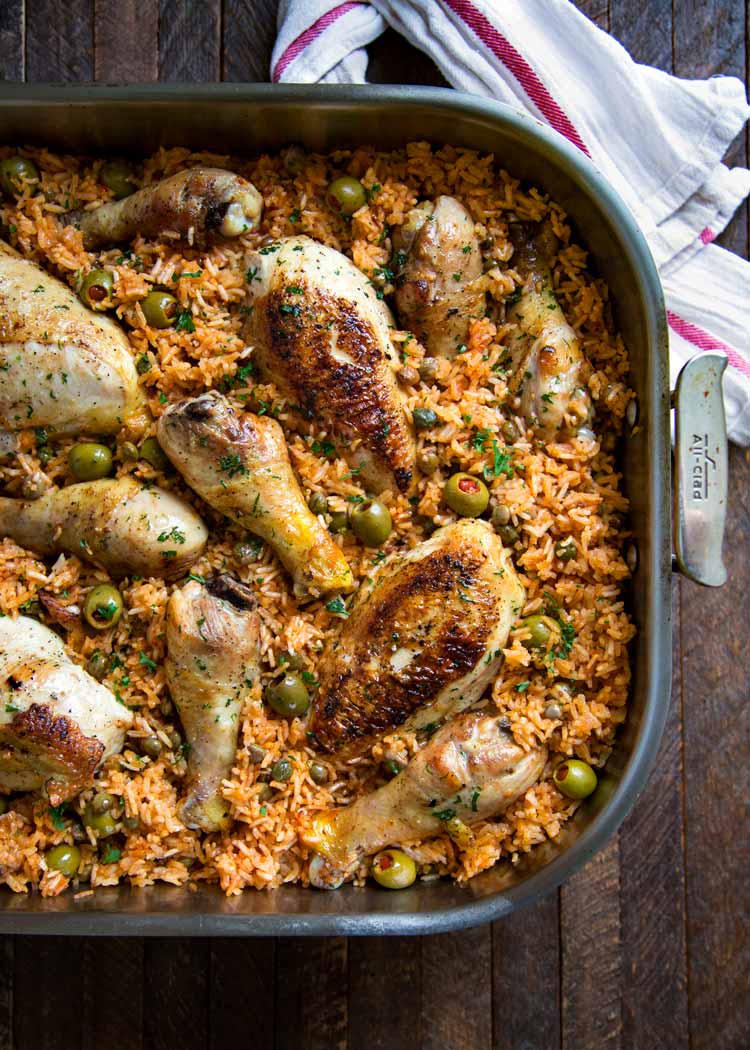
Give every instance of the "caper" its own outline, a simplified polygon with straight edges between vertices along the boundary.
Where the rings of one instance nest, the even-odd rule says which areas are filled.
[[[325,495],[320,492],[313,492],[308,501],[308,505],[313,514],[317,515],[326,513],[328,509],[328,501]]]
[[[234,556],[240,564],[247,565],[258,559],[260,551],[260,548],[257,542],[251,542],[243,541],[235,544],[233,550]]]
[[[46,445],[38,449],[38,456],[41,464],[45,466],[55,457],[55,453],[53,449]]]
[[[82,442],[74,445],[70,451],[68,459],[69,470],[78,481],[92,481],[108,476],[112,468],[112,454],[107,446],[92,442]]]
[[[282,782],[286,782],[290,780],[293,774],[293,769],[292,764],[288,758],[281,758],[274,763],[271,768],[271,776],[273,781]]]
[[[81,860],[81,854],[77,846],[63,843],[52,848],[45,853],[45,859],[48,869],[59,871],[68,878],[73,877],[78,871]]]
[[[554,552],[556,557],[563,562],[568,562],[574,559],[577,553],[575,542],[571,537],[557,541],[554,546]]]
[[[549,720],[556,721],[561,720],[563,716],[563,709],[557,702],[550,702],[544,707],[543,714],[544,718]]]
[[[151,759],[157,759],[161,753],[162,749],[162,743],[158,736],[154,735],[150,735],[139,740],[139,745],[141,752]]]
[[[420,380],[420,374],[416,369],[408,365],[403,365],[398,372],[398,377],[400,381],[409,386],[415,385]]]
[[[265,749],[255,744],[252,744],[247,748],[248,758],[251,764],[257,765],[261,764],[267,752]]]
[[[123,817],[122,823],[124,827],[128,830],[132,831],[138,829],[140,826],[140,819],[136,816],[131,816],[127,815]]]
[[[103,165],[100,173],[101,181],[112,193],[115,200],[119,200],[132,194],[135,190],[135,185],[130,181],[132,173],[127,165],[117,160]]]
[[[505,440],[509,444],[513,444],[518,440],[521,435],[520,429],[517,423],[514,420],[510,419],[502,423],[501,432]]]
[[[268,783],[262,783],[258,791],[257,796],[260,802],[268,802],[273,796],[273,791]]]
[[[94,810],[92,805],[85,807],[83,818],[85,824],[89,829],[93,831],[98,838],[105,838],[110,836],[116,832],[117,828],[117,823],[111,812],[107,811],[98,813]]]
[[[302,679],[292,674],[286,674],[284,678],[268,687],[265,694],[268,703],[276,713],[288,718],[300,717],[306,713],[310,705],[310,698],[309,693]]]
[[[80,287],[79,296],[84,304],[95,310],[105,310],[110,305],[114,287],[113,276],[105,269],[96,269],[89,272],[83,280]]]
[[[428,430],[437,424],[438,420],[436,412],[431,408],[418,408],[413,409],[413,420],[416,431]]]
[[[168,731],[168,735],[171,747],[173,751],[176,751],[182,747],[182,739],[180,733],[175,729],[173,728]]]
[[[350,514],[350,526],[359,540],[369,547],[378,547],[385,543],[392,531],[392,518],[386,505],[379,500],[367,500],[355,506]]]
[[[123,609],[123,600],[119,591],[113,586],[109,584],[101,584],[94,587],[87,595],[83,609],[85,619],[91,626],[97,629],[107,629],[114,626],[120,619]]]
[[[326,783],[329,778],[329,773],[327,767],[321,763],[316,761],[310,762],[309,770],[309,774],[311,778],[316,785],[321,785]]]
[[[507,526],[510,521],[511,515],[510,507],[503,503],[496,503],[493,507],[491,515],[491,522],[495,528]]]
[[[349,527],[349,518],[346,512],[339,512],[341,511],[332,513],[329,529],[332,533],[340,534],[346,532]]]
[[[91,808],[94,813],[99,814],[107,812],[115,807],[119,804],[119,800],[117,796],[107,792],[101,792],[96,794],[91,802]]]
[[[423,382],[430,384],[434,383],[439,370],[439,363],[437,359],[433,357],[426,357],[420,362],[418,370],[419,375]]]
[[[156,437],[148,437],[142,443],[140,447],[140,457],[150,464],[155,470],[164,471],[170,467],[170,462],[158,441]]]
[[[23,191],[25,183],[39,181],[39,173],[37,167],[31,160],[18,156],[12,156],[0,162],[0,185],[5,193],[9,196],[19,195]]]
[[[517,529],[512,525],[508,524],[508,525],[496,527],[496,531],[503,543],[507,546],[513,546],[520,540],[520,535]]]
[[[350,216],[366,204],[366,192],[364,186],[356,178],[344,175],[336,179],[329,185],[326,198],[329,206],[344,216]]]
[[[444,498],[449,507],[462,517],[477,517],[483,513],[489,503],[489,491],[482,481],[466,473],[456,473],[446,483],[444,487]]]
[[[382,886],[389,889],[403,889],[413,884],[416,878],[416,866],[414,860],[402,851],[395,849],[389,849],[381,852],[373,859],[372,870],[373,878]]]
[[[436,472],[439,466],[439,458],[436,452],[432,449],[426,449],[418,454],[417,463],[420,470],[426,475],[430,475]]]
[[[41,498],[47,490],[49,483],[45,473],[38,471],[34,471],[33,473],[25,477],[21,486],[21,494],[23,498],[28,501],[34,501]]]
[[[178,302],[176,298],[166,291],[153,290],[139,303],[147,324],[155,329],[165,329],[173,325],[176,319]]]
[[[120,451],[122,462],[129,463],[137,462],[140,458],[138,448],[133,442],[125,441],[122,445]]]
[[[570,759],[563,762],[556,767],[553,776],[554,783],[565,796],[575,800],[586,798],[595,790],[598,782],[596,774],[589,764],[581,760],[575,759]]]
[[[559,627],[556,622],[549,617],[541,615],[531,615],[522,620],[520,625],[525,631],[529,632],[529,636],[523,641],[523,645],[528,649],[542,650],[547,649],[551,640],[559,634]]]

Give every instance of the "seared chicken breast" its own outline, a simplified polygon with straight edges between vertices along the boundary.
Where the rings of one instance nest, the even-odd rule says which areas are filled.
[[[246,261],[252,309],[245,324],[244,337],[254,348],[254,358],[262,373],[309,416],[332,430],[344,444],[341,450],[371,491],[408,490],[413,478],[416,444],[404,410],[404,398],[394,375],[400,364],[389,333],[394,324],[390,311],[360,270],[345,255],[302,235],[284,239],[251,254]]]
[[[133,240],[137,235],[147,238],[160,236],[180,238],[191,246],[204,247],[218,237],[233,238],[258,227],[262,212],[263,198],[252,183],[238,175],[222,169],[196,167],[178,173],[139,190],[122,200],[110,202],[90,211],[80,211],[66,215],[65,221],[78,227],[82,231],[85,249],[92,251],[107,245]]]
[[[122,748],[126,731],[132,725],[132,714],[111,692],[70,659],[60,638],[52,631],[32,618],[0,617],[0,792],[44,790],[52,805],[59,804],[92,784],[95,771],[102,761]]]
[[[386,563],[371,584],[363,585],[347,621],[324,653],[317,669],[320,686],[316,696],[310,728],[319,746],[328,752],[361,744],[400,725],[415,729],[451,717],[478,699],[497,673],[508,633],[523,604],[526,593],[515,572],[509,554],[488,523],[467,519],[437,530],[427,541]]]
[[[225,397],[213,392],[170,405],[159,420],[158,433],[161,446],[190,486],[211,506],[269,543],[294,579],[295,591],[298,595],[352,590],[354,583],[349,565],[328,531],[307,506],[292,469],[282,429],[274,419],[246,414],[240,418]]]
[[[302,820],[300,835],[302,842],[317,853],[310,866],[310,880],[320,888],[334,888],[353,872],[364,857],[384,847],[429,838],[452,828],[454,819],[469,825],[497,816],[526,791],[541,775],[546,761],[546,748],[525,752],[501,726],[497,717],[483,712],[463,714],[440,729],[397,776],[386,785],[346,807],[320,812]]]
[[[506,321],[518,325],[519,332],[508,344],[512,357],[513,374],[509,386],[510,395],[519,398],[519,411],[542,439],[551,440],[569,438],[590,421],[592,413],[591,399],[585,385],[589,368],[575,331],[567,322],[553,289],[550,268],[558,244],[549,224],[512,223],[508,229],[515,249],[510,264],[524,281],[517,299],[506,313]]]
[[[459,347],[467,341],[469,324],[472,319],[484,316],[486,292],[482,269],[482,256],[473,221],[465,207],[452,196],[439,196],[434,203],[426,201],[408,213],[404,224],[394,231],[393,242],[398,257],[405,257],[396,279],[395,301],[401,325],[413,332],[433,357],[455,358]]]
[[[242,706],[259,672],[260,623],[254,595],[248,587],[228,575],[219,575],[202,584],[192,580],[171,595],[167,610],[167,658],[165,666],[168,686],[183,725],[189,747],[188,758],[187,796],[181,808],[181,817],[187,826],[209,832],[220,830],[230,823],[229,806],[222,794],[222,781],[229,777],[235,758]]]
[[[117,432],[126,421],[132,422],[144,409],[138,385],[138,376],[126,336],[112,319],[87,309],[71,289],[33,263],[0,241],[0,424],[9,431],[41,426],[69,436],[86,431],[101,434]]]
[[[103,568],[115,576],[179,576],[201,555],[208,538],[206,527],[192,508],[181,498],[157,488],[146,488],[133,479],[127,478],[84,482],[51,491],[32,501],[0,497],[0,536],[9,537],[26,549],[50,556],[63,552],[72,553]]]

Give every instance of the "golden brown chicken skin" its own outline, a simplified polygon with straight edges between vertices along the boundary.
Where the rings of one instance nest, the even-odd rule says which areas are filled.
[[[507,321],[518,326],[517,333],[509,340],[513,372],[509,385],[509,395],[517,399],[517,409],[543,440],[569,439],[590,422],[592,415],[591,399],[585,384],[590,370],[577,335],[566,319],[553,289],[550,267],[558,245],[549,223],[511,223],[508,231],[515,249],[510,264],[522,278],[523,284],[506,314]]]
[[[318,746],[325,751],[357,749],[377,735],[402,725],[415,729],[450,717],[478,699],[497,673],[510,628],[523,603],[525,593],[503,544],[486,522],[467,520],[437,530],[430,539],[384,566],[372,584],[364,585],[342,630],[325,651],[317,669],[320,683],[310,727]]]
[[[348,563],[327,530],[307,506],[291,466],[282,428],[274,419],[249,414],[239,417],[227,399],[220,394],[213,392],[171,405],[159,420],[158,431],[161,446],[187,482],[208,504],[268,542],[293,577],[297,595],[351,590],[355,584]]]
[[[433,202],[425,202],[409,212],[405,223],[395,231],[393,241],[397,258],[403,257],[402,267],[396,278],[395,302],[401,325],[413,332],[432,356],[453,359],[461,345],[467,342],[470,320],[484,316],[486,293],[481,251],[473,220],[464,206],[452,196],[440,196]]]
[[[309,417],[332,429],[342,443],[340,450],[372,491],[409,490],[414,475],[415,441],[404,410],[405,400],[394,375],[400,364],[390,336],[394,318],[364,276],[346,256],[305,236],[281,240],[246,258],[252,309],[244,329],[244,338],[254,346],[254,358],[264,376],[272,382]]]
[[[236,174],[222,169],[195,167],[166,178],[152,185],[146,186],[120,201],[109,202],[93,210],[70,213],[64,220],[82,230],[85,249],[91,251],[109,245],[131,240],[139,235],[146,238],[174,236],[197,248],[205,247],[219,237],[233,238],[257,228],[262,214],[262,197],[252,183]]]

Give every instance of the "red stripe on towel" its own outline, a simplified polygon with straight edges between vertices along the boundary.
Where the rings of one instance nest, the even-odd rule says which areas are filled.
[[[682,318],[671,311],[667,311],[668,324],[677,334],[702,351],[716,351],[725,353],[729,363],[744,375],[750,378],[750,364],[746,359],[730,346],[714,337],[698,326]]]
[[[298,57],[305,48],[322,34],[325,30],[350,10],[358,6],[363,6],[361,0],[346,0],[348,1],[326,12],[296,38],[283,52],[272,73],[272,82],[278,82],[285,71],[294,59]]]

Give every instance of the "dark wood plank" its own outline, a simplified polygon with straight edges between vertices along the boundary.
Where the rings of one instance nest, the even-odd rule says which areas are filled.
[[[198,938],[162,938],[144,941],[144,987],[147,991],[147,1006],[143,1012],[143,1050],[205,1050],[208,1038],[209,957],[210,941]]]
[[[0,943],[0,1050],[12,1050],[13,1046],[14,971],[15,943],[13,937],[5,936]]]
[[[426,84],[442,86],[450,86],[432,60],[422,51],[414,47],[402,36],[394,30],[389,28],[376,40],[368,48],[369,61],[367,71],[367,79],[374,83],[385,83]]]
[[[15,943],[14,989],[14,1050],[71,1050],[81,1045],[83,1028],[83,1016],[80,1003],[84,964],[80,941],[73,937],[18,937]]]
[[[164,81],[179,81],[188,82],[217,81],[220,77],[221,17],[221,6],[217,3],[185,3],[181,0],[159,0],[159,80]]]
[[[348,946],[349,966],[349,1010],[348,1047],[366,1047],[370,1050],[390,1050],[395,1046],[412,1044],[421,1048],[425,1030],[420,1027],[420,992],[422,985],[421,955],[424,944],[421,940],[402,938],[367,937],[351,939]],[[443,984],[443,993],[447,991],[449,985]]]
[[[94,11],[93,0],[26,0],[26,50],[27,62],[26,79],[32,81],[55,81],[72,82],[92,80],[94,68],[93,55],[93,21]]]
[[[609,31],[610,25],[610,0],[574,0],[577,6],[584,14],[598,25],[602,30]]]
[[[227,938],[212,940],[210,956],[209,1037],[206,1050],[222,1050],[246,1039],[254,1050],[274,1050],[275,943],[272,938],[244,939]]]
[[[493,924],[493,989],[492,1018],[494,1050],[533,1050],[559,1047],[561,1038],[560,1019],[560,914],[558,893],[553,893],[525,909]]]
[[[610,0],[610,31],[615,38],[622,43],[637,62],[671,70],[672,42],[672,0]]]
[[[421,1050],[444,1050],[449,1047],[471,1050],[492,1050],[492,927],[486,926],[458,933],[429,937],[422,942],[421,1012]]]
[[[158,0],[96,0],[94,45],[95,49],[94,70],[96,80],[129,83],[154,81],[158,79],[158,56],[159,8]]]
[[[0,5],[0,80],[25,80],[24,4],[24,0],[4,0]]]
[[[342,938],[279,939],[276,953],[275,1050],[346,1050],[348,1021],[347,940]]]
[[[732,447],[729,461],[732,481],[725,548],[732,572],[723,590],[706,590],[682,581],[682,659],[685,706],[685,778],[689,978],[690,1029],[692,1048],[736,1048],[750,1046],[750,940],[747,934],[750,911],[750,842],[746,833],[750,811],[750,662],[747,658],[747,597],[750,590],[750,563],[746,557],[750,540],[750,465],[747,451]],[[719,1024],[716,1004],[721,1004]]]
[[[269,80],[271,54],[276,35],[276,14],[279,0],[223,0],[222,80],[232,82],[253,82]]]
[[[562,1050],[613,1050],[622,1046],[622,1011],[621,1007],[622,963],[620,924],[619,846],[616,838],[561,889],[562,990]]]
[[[673,580],[673,687],[669,715],[662,744],[648,785],[620,832],[620,872],[623,969],[622,976],[623,1028],[625,1046],[675,1050],[688,1046],[688,1024],[685,880],[683,845],[682,754],[681,718],[680,611],[679,581]]]
[[[81,992],[83,1019],[82,1050],[100,1050],[104,1046],[117,1046],[119,1050],[140,1050],[143,1044],[144,957],[143,940],[139,938],[86,938],[78,941],[84,959],[83,986]]]

